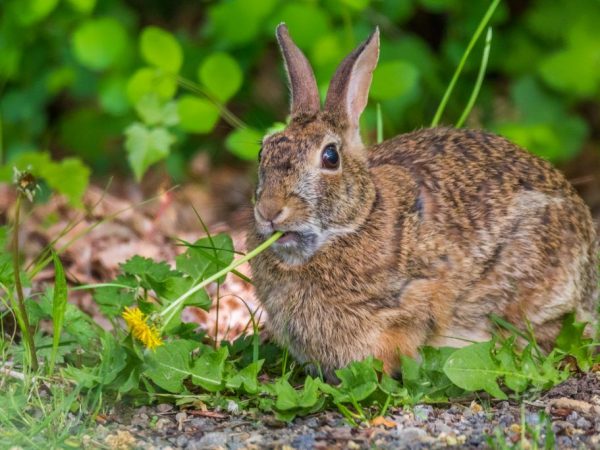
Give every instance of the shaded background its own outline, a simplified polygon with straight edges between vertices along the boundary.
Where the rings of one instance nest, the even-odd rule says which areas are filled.
[[[381,104],[385,137],[429,125],[455,67],[490,2],[481,0],[363,0],[323,1],[243,0],[186,2],[135,0],[3,0],[0,4],[0,113],[2,136],[0,179],[10,180],[13,164],[23,168],[30,164],[47,185],[67,195],[76,206],[89,176],[102,186],[108,177],[116,175],[111,191],[130,193],[134,177],[141,181],[140,199],[179,182],[191,182],[206,187],[220,207],[219,219],[228,220],[227,214],[250,199],[258,142],[266,130],[283,126],[287,112],[288,93],[274,34],[275,25],[285,20],[294,39],[311,60],[323,95],[339,61],[378,25],[381,30],[381,55],[363,122],[365,142],[375,142],[376,104]],[[596,0],[511,0],[501,2],[493,17],[493,41],[487,76],[468,125],[497,131],[563,168],[598,216],[600,210],[600,2]],[[459,118],[472,90],[479,67],[483,44],[477,43],[441,122],[452,125]]]

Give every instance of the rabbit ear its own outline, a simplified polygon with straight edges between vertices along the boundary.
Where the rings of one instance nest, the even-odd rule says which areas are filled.
[[[378,26],[372,34],[342,61],[333,77],[328,90],[325,105],[325,111],[329,112],[344,126],[348,126],[358,134],[359,119],[368,101],[368,93],[372,78],[372,74],[376,66],[379,54],[379,31]]]
[[[291,90],[291,116],[294,117],[305,115],[313,115],[319,112],[320,108],[320,100],[316,82],[312,69],[306,57],[291,39],[286,25],[282,22],[276,29],[277,39],[282,52],[289,81]]]

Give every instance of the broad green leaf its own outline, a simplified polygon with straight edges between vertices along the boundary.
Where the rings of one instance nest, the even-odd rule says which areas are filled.
[[[41,171],[41,175],[52,189],[61,194],[65,195],[71,205],[78,207],[82,205],[81,199],[88,186],[90,174],[90,169],[86,166],[78,158],[66,158],[58,162],[45,165]]]
[[[303,388],[297,390],[292,387],[286,378],[280,378],[271,388],[271,392],[277,397],[274,406],[277,418],[281,420],[289,421],[294,419],[298,415],[306,415],[321,409],[325,402],[325,395],[319,395],[321,388],[324,393],[336,392],[336,388],[311,377],[309,375],[305,380]]]
[[[150,93],[143,96],[135,105],[136,111],[146,125],[160,125],[171,126],[177,124],[179,120],[176,103],[172,101],[164,103],[156,93]]]
[[[246,160],[256,160],[257,157],[260,150],[260,144],[262,140],[262,133],[252,128],[242,128],[234,131],[227,136],[225,143],[226,148],[235,155]]]
[[[23,0],[12,3],[16,16],[23,25],[31,25],[44,19],[56,8],[59,0]],[[8,7],[4,4],[4,8]]]
[[[226,267],[233,261],[234,253],[233,242],[230,236],[224,233],[213,236],[199,239],[193,244],[189,245],[186,252],[176,257],[176,266],[178,270],[187,274],[197,281],[204,279],[214,274],[220,270]],[[224,281],[221,278],[220,282]]]
[[[235,95],[241,86],[243,81],[243,73],[238,63],[230,55],[220,52],[210,54],[202,63],[199,68],[198,75],[199,79],[204,86],[209,90],[211,94],[219,100],[225,102]]]
[[[498,365],[492,358],[491,353],[495,342],[491,341],[490,342],[476,343],[457,350],[449,357],[444,366],[444,371],[450,380],[459,387],[468,391],[473,391],[484,390],[496,398],[503,399],[507,399],[506,394],[498,387],[497,378],[505,375],[507,372],[499,369]]]
[[[272,11],[278,2],[278,0],[262,0],[258,2],[254,0],[231,0],[231,1],[215,3],[208,11],[208,21],[211,26],[212,35],[218,39],[223,45],[241,45],[249,42],[257,36],[260,31],[260,27],[264,20]],[[232,18],[243,18],[243,25],[237,20],[232,20]]]
[[[148,94],[156,94],[161,100],[166,101],[172,99],[177,90],[177,81],[175,77],[159,69],[146,67],[137,70],[130,78],[127,83],[126,91],[130,104],[135,105],[144,96]]]
[[[83,14],[88,14],[92,12],[96,4],[96,0],[68,0],[68,2],[72,8],[79,12]]]
[[[110,17],[90,19],[82,23],[74,32],[72,38],[72,44],[75,55],[81,64],[92,70],[103,70],[115,65],[121,59],[126,55],[128,38],[127,34],[123,25],[115,19]]]
[[[144,372],[144,374],[160,387],[172,393],[181,393],[184,389],[183,384],[183,380],[190,376],[191,361],[191,351],[196,347],[196,343],[190,341],[178,340],[161,345],[153,352],[147,353],[147,362],[148,366]]]
[[[115,284],[121,284],[130,288],[110,287],[101,287],[96,289],[93,296],[94,300],[98,305],[102,313],[109,317],[115,317],[121,315],[125,307],[133,305],[136,297],[136,292],[138,288],[138,282],[132,276],[124,275],[119,275],[114,281]]]
[[[508,339],[502,343],[502,345],[495,355],[500,365],[507,373],[504,378],[504,382],[507,387],[517,393],[523,392],[529,384],[527,379],[520,375],[520,372],[516,362],[516,356],[514,345],[514,339]],[[516,376],[513,374],[519,374]]]
[[[254,394],[258,393],[260,387],[257,378],[264,361],[265,360],[259,360],[250,364],[241,370],[237,371],[233,376],[226,381],[226,386],[228,389],[237,390],[243,387],[244,391],[249,394]]]
[[[58,256],[53,252],[52,254],[55,272],[55,281],[53,301],[52,312],[53,331],[52,350],[49,362],[49,368],[48,373],[52,375],[58,351],[58,347],[60,343],[67,303],[67,285],[63,266]]]
[[[170,33],[158,27],[151,26],[145,28],[141,34],[140,43],[140,49],[142,56],[147,63],[171,73],[175,74],[179,72],[183,61],[183,53],[181,47],[175,37]]]
[[[419,81],[419,72],[415,65],[407,61],[401,60],[395,60],[381,63],[373,74],[373,83],[370,92],[372,98],[380,101],[407,95],[416,88]]]
[[[275,407],[279,410],[285,411],[286,410],[291,410],[299,407],[298,395],[296,391],[290,384],[286,379],[282,378],[283,379],[278,380],[274,386],[276,397]]]
[[[126,138],[125,147],[128,153],[128,158],[135,175],[137,181],[140,181],[147,169],[153,164],[167,157],[170,152],[170,147],[175,141],[175,137],[166,128],[160,127],[151,129],[139,123],[134,123],[125,130]]]
[[[559,334],[556,340],[556,348],[568,355],[573,356],[576,360],[579,367],[584,372],[589,370],[593,361],[593,355],[594,347],[592,344],[592,339],[584,338],[584,332],[586,324],[575,321],[575,314],[571,313],[566,315]]]
[[[341,382],[337,389],[341,395],[336,399],[337,402],[353,400],[358,401],[364,400],[376,390],[378,385],[378,378],[377,373],[374,367],[375,361],[371,357],[361,361],[353,362],[346,367],[336,371],[337,376]]]
[[[185,131],[192,133],[197,133],[201,134],[211,132],[219,120],[220,113],[219,108],[208,100],[186,95],[178,99],[177,106],[177,111],[180,118],[180,127]]]
[[[222,390],[223,386],[223,372],[226,359],[228,355],[228,351],[227,347],[221,347],[216,351],[206,348],[199,358],[194,362],[192,370],[192,380],[193,384],[200,386],[208,391],[215,392]]]
[[[329,16],[316,2],[284,2],[281,9],[274,14],[270,19],[271,29],[274,29],[277,24],[282,22],[286,23],[295,42],[301,49],[305,50],[314,46],[322,36],[326,35],[330,31]]]
[[[99,100],[100,104],[105,111],[115,116],[122,116],[129,108],[129,104],[126,93],[127,79],[122,76],[105,77],[100,83],[99,90]]]

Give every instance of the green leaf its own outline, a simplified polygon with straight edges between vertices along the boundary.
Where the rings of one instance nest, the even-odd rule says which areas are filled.
[[[172,393],[180,393],[184,391],[183,380],[191,375],[190,367],[191,351],[198,345],[192,341],[178,340],[172,342],[166,343],[147,355],[147,362],[148,366],[144,372],[144,374],[160,387]]]
[[[164,103],[156,93],[148,93],[141,97],[135,106],[136,111],[146,125],[157,125],[161,124],[167,126],[171,126],[177,124],[179,121],[177,110],[176,103],[172,101]]]
[[[16,16],[23,25],[31,25],[44,19],[55,9],[58,4],[59,0],[24,0],[16,2],[9,6],[14,6],[15,10]],[[3,6],[6,8],[7,4]]]
[[[260,150],[260,146],[263,135],[258,131],[251,128],[241,128],[234,131],[227,136],[225,143],[226,148],[235,155],[246,160],[256,160],[257,157]]]
[[[226,267],[233,261],[234,253],[233,241],[229,235],[222,233],[209,238],[207,237],[197,240],[194,244],[189,245],[186,252],[176,257],[176,266],[178,270],[187,274],[197,281],[202,280],[216,273],[220,270]],[[218,281],[222,282],[224,278]]]
[[[171,146],[175,141],[175,137],[165,127],[159,127],[150,129],[142,124],[136,122],[128,127],[125,132],[126,136],[125,146],[128,153],[128,158],[135,175],[137,181],[140,181],[147,169],[153,164],[165,158],[169,155]]]
[[[220,101],[225,102],[235,95],[241,86],[243,81],[243,73],[238,63],[232,57],[225,53],[218,52],[212,54],[202,62],[199,68],[198,75],[199,79],[212,95]]]
[[[517,357],[514,346],[515,339],[511,338],[504,341],[495,356],[501,366],[507,373],[504,378],[504,382],[508,388],[517,393],[523,392],[528,387],[528,380],[520,375],[519,370],[517,366]],[[519,374],[516,376],[512,374]]]
[[[181,68],[183,60],[183,53],[181,47],[178,42],[172,34],[158,27],[151,26],[145,28],[141,34],[140,43],[140,49],[142,56],[147,63],[164,70],[170,73],[177,74]]]
[[[60,161],[52,161],[47,152],[26,152],[21,154],[8,164],[22,171],[26,170],[31,172],[34,176],[45,179],[49,187],[61,194],[65,195],[71,205],[81,207],[81,199],[88,185],[90,173],[90,169],[86,166],[77,158],[66,158]]]
[[[90,169],[86,166],[77,158],[66,158],[58,162],[46,165],[41,169],[41,174],[51,188],[61,194],[65,195],[71,205],[78,207],[82,205],[81,199],[87,188],[89,181]]]
[[[383,62],[375,71],[373,75],[373,83],[370,92],[371,97],[380,101],[404,96],[416,89],[419,79],[419,72],[416,66],[407,61],[401,60],[395,60],[393,61]]]
[[[484,390],[494,397],[500,399],[507,399],[506,394],[498,387],[497,378],[506,374],[507,372],[499,369],[498,365],[492,358],[491,353],[494,345],[493,341],[486,342],[473,344],[457,350],[449,357],[444,366],[444,372],[452,382],[463,389],[470,391]]]
[[[252,0],[231,0],[231,1],[215,3],[210,9],[208,13],[208,21],[213,36],[217,38],[223,44],[228,44],[239,45],[249,42],[257,36],[260,31],[260,26],[265,18],[271,13],[278,0],[262,0],[259,2]],[[238,20],[232,20],[232,18],[243,18],[243,26],[241,26]]]
[[[127,83],[126,90],[130,104],[135,105],[147,94],[156,94],[161,100],[166,101],[172,99],[177,90],[177,82],[176,78],[159,69],[146,67],[137,70],[130,78]]]
[[[328,14],[315,2],[284,2],[281,9],[271,17],[270,22],[273,30],[280,21],[286,23],[295,42],[301,49],[305,50],[315,46],[319,39],[328,33],[330,29],[329,18]]]
[[[192,383],[201,387],[210,392],[217,392],[223,389],[223,374],[225,362],[228,355],[228,351],[227,347],[220,347],[217,351],[207,348],[194,363],[192,370]]]
[[[220,114],[219,108],[207,100],[187,95],[178,99],[177,106],[177,111],[180,118],[180,128],[187,132],[203,134],[211,132],[219,120]]]
[[[127,79],[122,76],[112,76],[101,79],[99,89],[99,101],[104,111],[105,111],[115,116],[120,116],[127,112],[129,105],[126,93]]]
[[[281,420],[291,421],[295,416],[309,414],[322,408],[325,401],[325,397],[319,394],[321,388],[335,390],[335,388],[309,376],[305,380],[304,385],[301,390],[297,390],[292,387],[286,378],[280,378],[272,387],[276,400],[274,406],[276,410],[277,417]]]
[[[265,360],[259,360],[250,364],[241,370],[236,372],[233,376],[226,381],[226,388],[234,390],[238,390],[243,387],[244,392],[250,394],[254,394],[258,393],[260,389],[260,385],[257,378]]]
[[[89,69],[96,70],[103,70],[115,65],[126,55],[128,38],[127,34],[123,25],[115,19],[110,17],[85,20],[75,31],[72,37],[72,45],[74,53],[79,62]]]
[[[49,368],[48,373],[52,375],[58,351],[63,326],[67,303],[67,285],[64,270],[61,262],[57,255],[53,252],[52,254],[55,271],[55,281],[53,301],[52,311],[53,331],[52,350],[49,362]]]
[[[131,288],[109,287],[101,287],[96,289],[93,296],[94,300],[99,306],[101,312],[109,317],[117,317],[123,312],[124,308],[134,304],[138,287],[138,283],[133,277],[125,275],[119,275],[114,281],[115,284],[122,284]]]
[[[101,362],[98,368],[98,376],[101,384],[106,385],[112,383],[126,366],[127,360],[127,354],[125,350],[109,332],[103,332],[100,339],[102,351],[101,356]]]
[[[361,401],[367,398],[377,389],[378,383],[378,377],[375,368],[376,361],[371,357],[361,361],[353,362],[346,367],[336,371],[337,376],[341,382],[337,389],[339,395],[334,394],[335,402]]]
[[[68,2],[72,8],[79,12],[83,14],[88,14],[92,12],[96,4],[96,0],[68,0]]]
[[[556,348],[568,355],[572,356],[576,359],[578,367],[584,372],[589,371],[594,361],[593,355],[594,348],[592,339],[584,338],[584,333],[586,324],[575,321],[575,313],[571,313],[566,315],[562,325],[561,330],[556,340]]]

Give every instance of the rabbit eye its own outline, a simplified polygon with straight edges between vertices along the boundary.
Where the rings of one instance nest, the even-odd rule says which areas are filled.
[[[323,150],[321,159],[323,168],[332,170],[333,169],[338,169],[340,160],[339,154],[334,144],[328,144]]]

